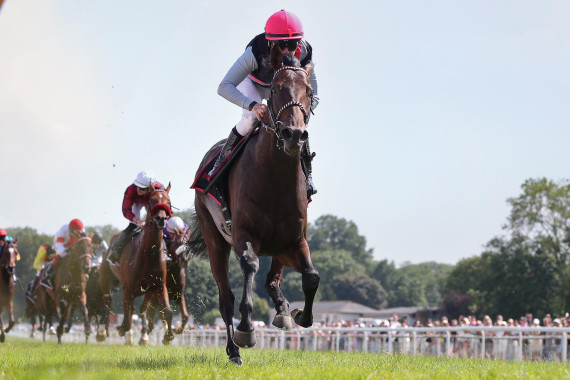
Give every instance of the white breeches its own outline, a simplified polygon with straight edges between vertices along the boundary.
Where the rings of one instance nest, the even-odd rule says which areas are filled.
[[[238,90],[251,99],[261,104],[263,99],[268,99],[270,94],[270,89],[256,84],[250,77],[246,77],[237,87]],[[236,129],[240,135],[245,136],[253,129],[256,118],[252,111],[243,108],[242,117],[236,125]]]

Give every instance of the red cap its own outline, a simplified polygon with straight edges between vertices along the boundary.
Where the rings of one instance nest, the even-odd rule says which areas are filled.
[[[7,231],[5,229],[1,228],[0,229],[0,236],[7,236]]]
[[[73,230],[80,231],[82,231],[84,227],[82,222],[78,219],[73,219],[69,224],[69,228]]]
[[[265,28],[265,35],[267,40],[280,40],[299,39],[303,38],[303,29],[302,24],[299,18],[291,12],[283,10],[275,13],[267,20]]]

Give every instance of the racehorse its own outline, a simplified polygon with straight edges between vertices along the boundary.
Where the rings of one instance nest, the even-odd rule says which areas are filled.
[[[67,255],[59,260],[59,263],[55,269],[54,292],[56,307],[56,311],[59,319],[59,323],[56,329],[58,339],[58,343],[61,343],[61,338],[64,332],[65,324],[69,318],[70,311],[73,306],[77,306],[83,315],[86,341],[86,343],[91,332],[89,327],[86,303],[86,292],[87,274],[91,265],[92,251],[92,239],[83,232],[80,238],[76,241]]]
[[[173,240],[168,247],[167,253],[170,258],[167,262],[167,288],[169,296],[169,300],[176,302],[181,316],[181,323],[180,327],[173,330],[175,334],[181,334],[189,318],[186,306],[186,301],[184,296],[186,279],[184,269],[188,267],[190,259],[190,252],[184,248],[191,230],[186,231],[176,230]],[[148,321],[149,333],[154,329],[154,321],[155,311],[157,310],[158,302],[157,298],[153,296],[147,309],[148,315]]]
[[[5,333],[9,332],[15,323],[13,302],[15,278],[14,277],[16,262],[19,256],[16,240],[9,242],[7,242],[3,248],[0,258],[0,314],[4,309],[8,315],[9,319],[8,325],[5,329],[0,315],[0,342],[5,342]]]
[[[320,277],[311,260],[307,240],[307,197],[306,184],[300,161],[301,148],[308,137],[307,126],[313,92],[309,79],[312,63],[300,68],[299,60],[275,47],[270,51],[270,62],[275,72],[271,85],[271,93],[268,103],[270,117],[264,116],[264,130],[253,137],[229,169],[228,180],[228,202],[232,217],[230,237],[216,221],[224,220],[219,204],[206,193],[195,191],[195,208],[208,253],[212,272],[219,289],[220,312],[226,325],[228,337],[226,351],[231,362],[241,365],[242,361],[238,347],[247,348],[256,345],[254,328],[251,321],[252,307],[252,283],[259,266],[258,256],[272,256],[272,261],[265,285],[268,294],[273,301],[277,313],[272,325],[282,329],[292,329],[292,317],[299,326],[308,327],[312,326],[312,308]],[[302,274],[302,286],[305,297],[304,309],[289,310],[289,304],[280,289],[285,265]],[[241,320],[235,331],[232,321],[234,310],[234,298],[228,276],[228,261],[231,245],[239,261],[244,277],[243,295],[239,308]],[[200,165],[200,169],[210,162],[223,144],[222,140],[210,149]],[[199,169],[196,176],[203,172]]]
[[[144,294],[155,295],[157,299],[168,325],[163,340],[166,344],[174,338],[171,326],[172,318],[172,310],[169,303],[168,292],[166,286],[166,262],[164,257],[163,238],[163,230],[171,213],[169,193],[171,187],[170,183],[166,189],[156,189],[151,186],[152,191],[147,209],[147,214],[142,233],[131,239],[125,246],[119,264],[120,281],[123,288],[123,308],[124,316],[122,324],[118,327],[119,335],[126,336],[126,344],[132,344],[132,316],[134,308],[134,299]],[[105,311],[101,319],[101,324],[108,325],[108,314],[111,309],[111,292],[115,277],[105,257],[101,266],[100,276],[100,284],[104,295]],[[148,326],[146,326],[146,318],[142,318],[143,324],[141,332],[141,340],[148,341]],[[104,340],[107,334],[100,326],[97,340]],[[145,314],[147,303],[143,302],[140,312],[141,316]],[[116,241],[116,237],[113,238],[112,245]],[[107,256],[112,250],[108,249]]]
[[[89,272],[89,277],[86,286],[86,304],[88,313],[88,317],[89,325],[91,325],[91,321],[94,317],[96,325],[96,331],[99,331],[100,326],[98,317],[102,316],[104,312],[105,307],[104,302],[103,293],[99,284],[99,266],[92,266]],[[106,326],[106,331],[108,335],[108,326]]]

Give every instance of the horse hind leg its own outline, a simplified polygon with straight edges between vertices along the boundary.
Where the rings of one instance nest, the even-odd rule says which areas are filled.
[[[259,259],[255,253],[250,242],[245,243],[246,248],[240,259],[240,266],[241,266],[244,278],[244,286],[242,300],[239,308],[242,318],[237,328],[233,338],[234,343],[238,346],[244,348],[252,348],[256,343],[254,328],[251,319],[253,308],[252,296],[253,288],[253,283],[254,277],[259,268]]]
[[[273,326],[282,330],[288,330],[292,329],[292,319],[289,310],[289,303],[282,293],[280,286],[282,281],[284,265],[274,257],[271,264],[271,267],[266,279],[265,288],[267,293],[274,303],[276,312],[276,314],[272,322]]]

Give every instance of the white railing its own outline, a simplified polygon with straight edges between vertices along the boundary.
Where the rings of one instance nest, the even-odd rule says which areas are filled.
[[[278,349],[347,352],[370,352],[396,354],[444,356],[452,357],[515,360],[546,360],[566,363],[568,354],[568,335],[570,328],[547,328],[543,327],[531,328],[509,327],[451,327],[447,328],[322,328],[294,329],[288,332],[275,329],[256,329],[257,349]],[[186,330],[172,341],[172,345],[207,347],[226,347],[226,330],[209,329]],[[68,342],[85,342],[85,336],[81,326],[74,326],[71,333],[64,334],[62,340]],[[150,344],[161,345],[164,329],[159,327],[148,336]],[[119,336],[115,329],[111,329],[110,334],[105,343],[124,344],[124,338]],[[10,336],[29,337],[29,330],[20,328],[8,333],[7,340]],[[55,335],[45,335],[48,341],[58,341]],[[140,331],[134,330],[135,345],[140,337]],[[95,333],[91,333],[88,343],[95,343]],[[42,339],[43,333],[36,332],[34,339]]]

